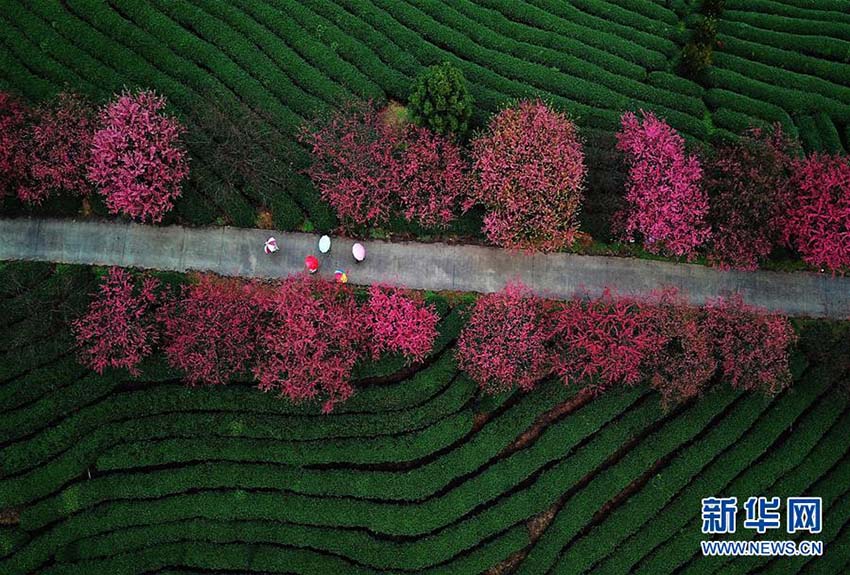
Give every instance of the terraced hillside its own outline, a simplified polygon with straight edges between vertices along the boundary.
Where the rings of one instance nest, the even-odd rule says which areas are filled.
[[[847,328],[820,323],[804,325],[794,388],[771,400],[725,390],[668,412],[659,409],[657,396],[643,388],[591,398],[551,381],[534,392],[486,399],[456,369],[451,351],[465,302],[431,295],[443,316],[437,348],[424,364],[409,369],[392,357],[359,369],[359,393],[331,415],[321,416],[315,408],[296,407],[239,383],[216,389],[184,387],[159,359],[149,362],[137,381],[114,372],[100,377],[80,367],[73,357],[66,319],[78,314],[95,282],[90,268],[32,264],[3,264],[0,268],[0,495],[0,572],[13,574],[174,573],[302,573],[306,574],[449,573],[846,573],[850,566],[850,415],[845,389],[848,348]],[[824,559],[707,561],[698,556],[700,498],[722,494],[819,495],[824,498]]]
[[[265,114],[269,129],[291,139],[303,119],[353,96],[406,101],[413,78],[426,66],[448,59],[464,69],[477,103],[475,122],[480,123],[507,100],[538,94],[574,115],[584,129],[593,168],[584,224],[595,235],[604,235],[618,178],[611,137],[621,111],[641,107],[655,110],[692,139],[704,141],[764,121],[782,121],[812,149],[847,150],[850,133],[850,3],[845,0],[729,0],[719,26],[721,46],[703,85],[683,78],[676,73],[679,54],[693,23],[692,2],[617,0],[488,0],[445,2],[434,0],[277,0],[257,1],[143,0],[128,2],[85,0],[20,2],[0,1],[0,86],[37,100],[68,86],[102,99],[125,86],[153,87],[165,94],[187,120],[209,105],[232,111],[244,107]],[[264,198],[248,187],[232,188],[204,147],[194,142],[193,183],[177,210],[182,220],[200,224],[217,220],[243,226],[255,225],[257,205],[269,205],[278,227],[291,229],[305,224],[322,230],[334,226],[334,217],[304,177],[296,172],[280,192]],[[304,150],[293,145],[290,158],[295,172],[305,164]]]

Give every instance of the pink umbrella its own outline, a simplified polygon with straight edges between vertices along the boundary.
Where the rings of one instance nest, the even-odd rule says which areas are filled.
[[[352,254],[356,262],[361,262],[365,260],[366,255],[366,251],[364,246],[360,243],[355,243],[352,247]]]

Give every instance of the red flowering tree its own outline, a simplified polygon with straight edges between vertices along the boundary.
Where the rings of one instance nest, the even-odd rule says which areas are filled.
[[[88,195],[91,190],[91,183],[87,180],[86,173],[91,161],[91,149],[96,123],[95,111],[91,103],[84,97],[74,93],[61,93],[54,99],[35,109],[35,123],[30,127],[28,140],[30,185],[19,190],[18,197],[29,204],[39,204],[55,191],[64,191],[79,195]]]
[[[745,304],[739,294],[728,298],[708,302],[706,306],[706,326],[713,337],[717,359],[721,374],[734,388],[750,391],[761,391],[767,394],[774,394],[789,386],[792,380],[789,365],[790,348],[796,341],[797,337],[788,319]]]
[[[379,109],[373,101],[349,103],[326,118],[309,124],[302,129],[300,139],[311,148],[313,161],[307,172],[325,200],[329,202],[343,222],[358,225],[380,225],[387,222],[391,214],[401,212],[408,221],[416,221],[425,227],[444,226],[455,217],[454,210],[465,190],[467,165],[458,146],[448,138],[412,125],[401,125],[389,112]]]
[[[720,267],[753,270],[757,268],[760,261],[766,258],[781,239],[782,221],[791,204],[789,183],[792,161],[797,145],[795,141],[783,134],[781,126],[777,124],[772,130],[753,129],[735,143],[722,146],[715,151],[706,169],[706,182],[710,199],[709,219],[713,233],[712,261]]]
[[[476,176],[467,208],[476,203],[482,203],[487,211],[484,221],[484,230],[490,241],[503,247],[546,251],[557,250],[571,243],[578,228],[577,218],[583,195],[583,184],[586,172],[583,149],[575,125],[566,115],[553,110],[540,100],[525,101],[501,111],[491,119],[486,133],[472,142],[473,166]]]
[[[652,312],[652,329],[661,337],[661,344],[657,351],[647,358],[646,367],[647,376],[650,386],[661,394],[663,404],[667,406],[701,395],[711,384],[717,365],[714,355],[714,343],[711,333],[705,324],[703,311],[680,297],[673,291],[665,291],[657,297],[650,298],[649,304]]]
[[[621,129],[617,136],[617,149],[625,153],[629,169],[626,196],[627,208],[623,214],[625,239],[632,240],[639,234],[647,250],[653,253],[666,253],[671,255],[694,257],[696,249],[710,238],[710,230],[706,220],[709,208],[707,195],[701,188],[702,169],[696,156],[686,154],[684,140],[673,128],[650,112],[641,112],[642,120],[629,111],[622,116]]]
[[[433,306],[424,304],[420,295],[407,295],[401,289],[376,286],[370,286],[369,291],[369,299],[365,307],[365,313],[373,358],[377,359],[384,353],[401,353],[410,362],[422,361],[432,349],[437,335],[437,324],[440,318]]]
[[[0,92],[0,199],[7,194],[22,193],[26,194],[25,182],[28,168],[26,137],[26,129],[29,118],[29,111],[23,102],[15,96],[6,92]]]
[[[652,321],[654,313],[651,307],[629,298],[615,298],[606,290],[601,297],[586,301],[577,299],[565,302],[555,314],[555,350],[553,358],[555,372],[561,376],[566,384],[584,383],[597,393],[615,385],[633,386],[641,381],[645,364],[649,357],[660,349],[663,339],[655,329]]]
[[[100,127],[94,135],[92,143],[92,160],[87,173],[89,179],[97,185],[111,213],[123,213],[140,221],[158,222],[173,206],[173,202],[181,193],[181,184],[189,172],[186,150],[179,139],[185,130],[176,118],[164,113],[166,99],[149,90],[135,93],[125,92],[103,108],[99,119]]]
[[[550,373],[551,361],[548,346],[551,330],[549,311],[550,303],[534,294],[521,284],[507,284],[503,291],[481,296],[474,305],[470,316],[460,335],[456,349],[456,356],[459,366],[486,392],[492,394],[510,390],[517,387],[529,392],[538,381]]]
[[[358,225],[385,223],[389,216],[393,198],[397,196],[399,184],[394,154],[399,144],[402,131],[398,126],[386,121],[376,105],[371,100],[366,102],[349,102],[331,114],[330,118],[323,118],[302,128],[299,139],[310,147],[313,161],[307,173],[324,198],[335,210],[341,220]]]
[[[804,159],[796,162],[791,184],[794,196],[787,217],[787,223],[784,232],[785,240],[797,250],[807,264],[829,269],[834,272],[845,270],[850,264],[850,161],[847,157],[815,153]]]
[[[397,188],[401,210],[408,221],[415,221],[425,227],[444,227],[454,219],[461,200],[468,194],[468,163],[464,158],[458,145],[447,137],[416,126],[411,125],[406,129],[400,158],[397,167],[400,184]]]
[[[259,338],[258,359],[253,371],[262,391],[276,390],[295,402],[320,398],[324,400],[323,411],[327,413],[332,411],[336,403],[348,399],[353,393],[350,376],[353,367],[368,344],[364,318],[348,286],[305,274],[287,278],[276,289],[259,294],[258,303],[267,317],[261,324]]]
[[[182,287],[180,297],[161,309],[160,318],[163,327],[164,350],[170,364],[184,372],[190,385],[206,384],[211,385],[227,383],[230,378],[247,370],[250,360],[254,357],[257,345],[256,334],[259,317],[259,311],[253,296],[253,284],[238,280],[202,275],[198,283]]]
[[[81,362],[101,374],[106,367],[127,368],[132,375],[139,375],[138,364],[151,353],[158,336],[155,315],[155,307],[159,301],[156,291],[160,283],[155,278],[145,277],[140,286],[136,286],[130,273],[120,268],[112,267],[104,278],[85,315],[73,322],[72,326],[80,351]]]

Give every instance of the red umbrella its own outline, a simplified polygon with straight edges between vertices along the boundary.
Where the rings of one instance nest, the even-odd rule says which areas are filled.
[[[316,272],[319,268],[319,262],[316,257],[312,255],[307,255],[304,261],[306,268],[311,274]]]

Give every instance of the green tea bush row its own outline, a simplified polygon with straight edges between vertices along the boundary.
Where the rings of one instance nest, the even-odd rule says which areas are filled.
[[[786,42],[780,47],[775,47],[762,42],[750,32],[751,27],[745,25],[742,29],[731,23],[724,25],[721,29],[724,52],[744,58],[748,58],[772,66],[781,66],[782,75],[794,76],[800,74],[816,77],[822,87],[819,92],[828,97],[833,97],[847,103],[849,91],[846,87],[846,78],[850,70],[850,64],[829,61],[812,57],[810,48],[796,39],[792,40],[791,46],[794,50],[789,50],[788,35],[782,35]],[[820,39],[814,40],[819,43]]]
[[[344,573],[348,575],[377,575],[376,571],[352,563],[343,559],[309,550],[290,546],[268,545],[245,546],[238,543],[221,544],[196,542],[180,542],[148,547],[140,552],[114,556],[103,560],[82,562],[74,564],[57,564],[42,571],[43,575],[88,575],[92,573],[149,573],[176,565],[199,569],[204,572],[211,570],[227,570],[241,572],[276,573],[306,575],[326,575],[332,573]]]
[[[634,80],[608,71],[586,61],[582,52],[573,56],[561,49],[555,50],[515,41],[511,36],[499,34],[499,30],[490,30],[474,19],[466,19],[450,7],[438,8],[433,0],[415,0],[419,5],[435,18],[455,30],[461,30],[478,45],[491,48],[503,54],[510,54],[527,62],[534,62],[552,69],[558,69],[575,83],[575,98],[580,100],[584,97],[586,103],[618,108],[614,105],[607,106],[601,96],[594,96],[594,88],[610,91],[609,98],[621,95],[636,99],[636,105],[654,105],[667,107],[701,118],[706,110],[701,100],[654,89],[641,80]],[[551,75],[548,87],[553,85]],[[586,82],[578,80],[582,77]]]
[[[639,536],[632,536],[622,544],[599,567],[611,573],[629,573],[639,561],[654,549],[665,542],[674,534],[679,532],[687,522],[696,525],[700,500],[707,493],[718,493],[753,462],[749,457],[739,462],[739,454],[735,449],[720,454],[712,464],[707,472],[702,473],[689,487],[687,491],[675,500],[660,513],[653,518],[653,528],[652,532],[642,531]],[[816,384],[826,374],[822,370],[811,373],[817,387],[824,387],[826,383]],[[763,449],[752,455],[756,457],[763,453]],[[749,441],[758,441],[757,437]],[[805,471],[806,477],[811,475]]]
[[[619,0],[615,2],[604,0],[577,0],[574,4],[577,8],[604,19],[619,23],[624,26],[631,27],[642,30],[650,34],[665,37],[669,37],[674,27],[678,25],[678,18],[674,12],[653,2],[643,2],[639,0]]]
[[[281,505],[292,510],[285,513],[287,520],[310,523],[324,522],[330,525],[364,523],[372,531],[379,526],[394,533],[411,535],[427,532],[447,523],[446,517],[424,512],[410,513],[410,506],[383,506],[343,499],[324,511],[323,500],[292,496],[283,501],[281,496],[242,492],[204,493],[155,500],[142,503],[116,502],[73,516],[49,532],[50,546],[66,544],[68,537],[77,537],[131,525],[157,517],[162,521],[193,517],[201,510],[204,517],[233,520],[264,518],[271,519],[279,516]],[[629,436],[661,416],[651,402],[645,402],[641,409],[630,412],[619,424],[606,427],[606,432],[574,456],[547,471],[529,488],[500,501],[480,514],[441,532],[442,545],[436,546],[440,553],[452,554],[451,548],[464,549],[482,538],[501,531],[504,527],[548,507],[568,485],[588,472],[621,444],[623,434]],[[433,502],[451,517],[458,513],[440,497]],[[470,530],[469,520],[477,527]],[[136,509],[140,504],[146,510]],[[39,540],[39,546],[48,544]]]
[[[332,418],[301,415],[277,415],[266,413],[252,413],[244,409],[221,412],[210,411],[206,416],[210,423],[208,427],[211,433],[218,426],[225,430],[232,425],[251,436],[261,436],[271,427],[277,427],[292,440],[308,440],[384,435],[419,429],[448,414],[455,412],[468,402],[474,392],[474,384],[466,379],[459,379],[434,399],[423,405],[393,413],[391,418],[381,412],[365,414],[341,414]],[[3,449],[2,465],[5,473],[18,473],[72,447],[79,447],[78,441],[98,441],[98,445],[116,441],[120,436],[107,433],[111,421],[123,426],[133,425],[132,418],[141,413],[147,416],[168,413],[182,413],[175,409],[175,392],[166,387],[153,391],[114,395],[92,406],[79,411],[21,443],[13,443]],[[205,408],[200,405],[184,406],[181,417],[189,419]],[[214,399],[208,397],[208,402],[215,403]],[[190,393],[196,391],[180,388]],[[0,483],[0,488],[6,487],[5,483]],[[247,419],[243,424],[235,423]],[[242,426],[251,428],[241,430]]]
[[[788,424],[787,422],[792,421],[813,401],[823,392],[829,381],[824,378],[811,383],[800,393],[786,394],[772,404],[766,416],[760,422],[759,429],[763,432],[748,435],[748,440],[736,446],[735,450],[723,455],[728,457],[735,456],[734,461],[740,461],[744,453],[744,462],[751,464],[761,455],[766,452]],[[698,547],[703,535],[699,530],[685,530],[676,537],[670,539],[640,561],[641,568],[656,569],[662,572],[675,569],[693,554],[693,547],[689,547],[685,542]],[[693,502],[688,513],[683,513],[675,518],[680,522],[686,518],[691,519],[699,515],[700,504]],[[636,561],[641,557],[642,553],[635,553],[630,556]],[[673,535],[672,531],[665,529],[664,534]],[[720,492],[712,492],[720,495],[725,492],[722,487]],[[705,497],[706,491],[702,491],[700,497]]]
[[[342,548],[327,545],[328,534],[326,530],[305,526],[260,522],[234,524],[207,520],[189,520],[184,522],[135,527],[79,541],[59,552],[58,558],[64,562],[102,558],[117,554],[140,550],[150,545],[159,545],[174,541],[184,540],[223,543],[239,541],[248,544],[289,542],[314,549],[330,547],[336,553],[344,552],[362,562],[364,557],[369,559],[372,566],[399,564],[392,556],[418,556],[417,563],[428,566],[427,547],[389,542],[379,542],[365,534],[358,533],[346,538],[349,542]],[[462,573],[481,572],[528,543],[528,538],[523,527],[516,525],[493,539],[437,567],[424,567],[426,573]]]
[[[423,429],[387,437],[355,438],[292,443],[282,440],[230,437],[185,436],[155,440],[135,440],[115,445],[100,454],[93,465],[100,471],[129,470],[140,467],[182,464],[193,461],[262,462],[293,465],[340,464],[389,464],[429,458],[436,452],[447,449],[468,435],[472,431],[473,415],[469,409],[448,416]]]
[[[285,44],[278,42],[276,53],[270,53],[256,45],[256,40],[250,40],[244,26],[240,29],[234,28],[230,20],[222,20],[222,10],[205,9],[185,2],[158,2],[154,0],[146,3],[150,11],[170,20],[179,27],[170,32],[171,26],[162,25],[163,34],[180,37],[190,25],[193,32],[191,44],[218,49],[199,53],[204,55],[204,60],[224,82],[233,77],[229,68],[231,61],[242,71],[246,82],[244,87],[249,88],[248,82],[256,82],[258,90],[269,96],[269,102],[274,100],[279,107],[281,102],[303,119],[329,103],[345,99],[351,94],[347,89],[329,80],[308,67],[297,66],[298,56],[285,48]],[[282,61],[288,61],[287,65],[281,66]],[[221,65],[222,74],[217,73]],[[275,109],[262,107],[267,110]]]
[[[379,99],[384,98],[385,90],[378,82],[359,68],[359,61],[352,59],[352,54],[341,54],[312,36],[304,33],[304,28],[287,13],[249,2],[239,2],[239,13],[233,11],[233,23],[245,22],[248,17],[253,20],[250,30],[257,29],[252,35],[271,48],[283,41],[302,58],[304,64],[309,66],[318,73],[326,76],[334,82],[351,90],[360,97]],[[359,46],[358,54],[367,52],[360,43],[350,42]]]
[[[763,2],[752,2],[754,10],[726,10],[726,20],[747,24],[758,29],[757,33],[772,32],[792,34],[801,36],[806,35],[820,36],[826,46],[841,47],[834,40],[842,40],[846,38],[850,29],[850,15],[842,13],[834,13],[827,15],[825,20],[821,20],[770,13],[763,10]],[[840,50],[835,53],[834,59],[841,61],[847,61]],[[779,48],[787,45],[787,41],[783,44],[779,44]],[[786,4],[783,8],[789,8]]]
[[[709,82],[713,87],[724,88],[741,93],[755,99],[769,102],[784,108],[791,114],[811,114],[823,111],[843,123],[850,118],[850,107],[836,100],[820,94],[820,89],[824,87],[824,82],[816,78],[794,74],[778,75],[774,67],[741,59],[734,55],[718,52],[715,66],[708,72]],[[827,83],[827,90],[835,89]]]
[[[765,415],[759,401],[746,400],[738,406],[739,417],[729,416],[737,425],[725,423],[714,428],[675,459],[663,473],[656,476],[642,489],[583,539],[569,548],[561,558],[561,564],[568,564],[577,572],[582,572],[614,551],[621,541],[645,530],[650,521],[675,499],[686,498],[691,501],[700,496],[689,486],[695,477],[711,474],[719,453],[741,449],[748,453],[748,446],[755,442],[762,445],[776,436],[769,426],[775,422],[770,415]],[[834,394],[828,393],[818,399],[813,409],[794,424],[801,432],[792,436],[779,450],[763,452],[765,459],[747,468],[743,463],[753,461],[749,455],[736,464],[745,472],[768,483],[801,462],[832,426],[844,408],[845,402],[834,402]],[[754,493],[774,493],[767,485],[738,488],[737,483],[723,493],[739,492],[743,499]],[[766,430],[766,437],[761,437],[762,430]]]
[[[834,436],[836,422],[847,421],[846,399],[833,390],[822,397],[814,408],[805,415],[795,427],[801,431],[794,434],[779,448],[767,453],[758,465],[745,470],[734,482],[724,489],[724,493],[736,495],[740,503],[755,493],[768,493],[772,496],[793,496],[797,493],[776,492],[777,478],[781,478],[801,464],[820,443],[830,442],[832,446],[840,446],[843,440]],[[690,571],[702,568],[710,572],[708,564],[699,558],[692,558],[685,568]],[[738,540],[747,536],[746,531],[740,531],[731,537]],[[712,564],[726,561],[722,560]]]
[[[602,472],[600,476],[569,498],[555,517],[519,569],[518,574],[548,571],[557,561],[562,548],[570,543],[576,534],[609,499],[615,496],[633,480],[641,476],[654,462],[677,449],[681,444],[686,444],[722,415],[729,404],[737,397],[736,393],[727,391],[712,401],[698,401],[693,406],[676,413],[667,414],[660,426],[651,429],[651,433],[641,438],[641,442],[628,452],[624,457]]]
[[[621,46],[631,45],[630,49],[622,53],[625,58],[628,53],[634,55],[639,50],[651,54],[644,64],[647,69],[665,69],[667,65],[663,66],[654,65],[660,62],[659,55],[664,57],[665,61],[674,55],[678,48],[675,42],[670,39],[652,33],[648,33],[632,27],[631,23],[624,24],[611,22],[606,18],[592,15],[587,13],[572,3],[561,3],[554,0],[532,0],[535,5],[542,7],[546,11],[576,23],[596,33],[610,38],[610,50],[619,50]],[[581,0],[586,6],[594,0]]]
[[[362,471],[343,469],[307,470],[282,467],[217,464],[206,473],[203,468],[170,469],[162,473],[151,472],[126,484],[121,475],[112,474],[68,488],[78,493],[72,497],[83,507],[104,498],[149,498],[153,492],[158,497],[170,492],[184,490],[190,485],[218,488],[230,485],[242,487],[266,485],[281,489],[286,487],[300,493],[324,496],[368,498],[380,493],[383,500],[426,500],[447,487],[454,479],[477,471],[500,452],[532,422],[541,411],[541,404],[550,407],[530,394],[518,405],[504,412],[470,440],[447,454],[408,471]],[[493,477],[501,477],[499,485],[514,485],[508,479],[515,473],[530,473],[538,466],[545,464],[548,459],[542,459],[532,465],[516,466],[513,461],[506,463],[499,462],[485,472]],[[62,509],[62,505],[47,500],[26,511],[27,520],[39,525],[53,519],[53,513],[62,513],[75,510]],[[569,449],[568,443],[544,450],[536,446],[532,452],[527,451],[518,458],[538,457],[551,458]],[[612,418],[622,406],[616,402],[607,402],[609,411]],[[588,407],[582,419],[591,417],[597,411]],[[53,499],[61,501],[67,498],[67,490]],[[483,498],[485,491],[479,487],[473,491]],[[463,485],[463,490],[471,491],[472,485]],[[507,467],[506,472],[497,472],[499,467]],[[87,502],[87,494],[95,498]]]
[[[561,31],[557,26],[547,29],[527,23],[522,23],[506,18],[504,14],[491,9],[484,9],[479,4],[466,0],[455,4],[454,8],[480,24],[518,42],[539,47],[544,47],[583,59],[586,63],[620,76],[639,80],[645,77],[646,72],[643,67],[609,52],[579,41],[574,37]]]
[[[778,122],[782,125],[783,130],[793,134],[795,129],[794,122],[785,110],[779,106],[767,102],[755,100],[747,96],[737,94],[726,89],[708,89],[705,94],[705,103],[714,109],[721,108],[754,118],[755,124],[741,127],[731,125],[730,130],[739,133],[762,122],[770,124]],[[716,122],[728,127],[728,123]]]

